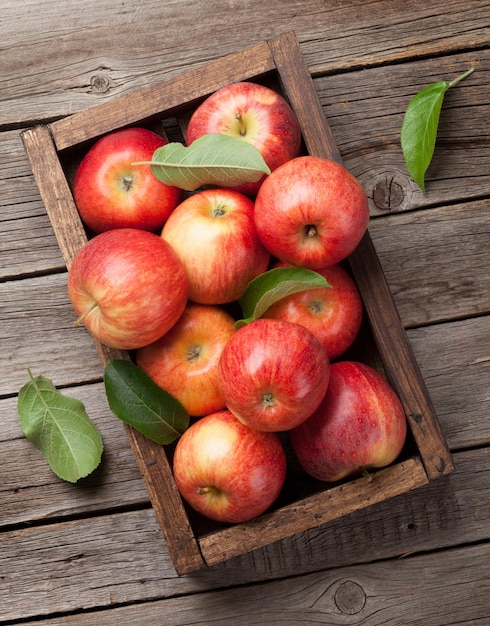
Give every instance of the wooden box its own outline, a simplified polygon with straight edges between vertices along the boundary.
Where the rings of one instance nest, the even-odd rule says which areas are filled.
[[[128,426],[127,433],[176,570],[180,575],[215,564],[416,488],[453,471],[452,459],[368,232],[348,261],[365,305],[365,324],[349,356],[373,365],[389,380],[401,399],[409,425],[409,433],[404,450],[395,463],[370,475],[332,485],[311,480],[291,461],[286,487],[275,506],[267,513],[249,522],[235,525],[222,525],[204,519],[187,507],[179,495],[172,474],[172,446],[159,446]],[[281,92],[293,107],[302,129],[304,153],[341,160],[294,33],[288,33],[183,73],[174,78],[148,86],[108,102],[46,125],[40,125],[22,132],[23,142],[44,203],[68,268],[87,237],[72,197],[71,182],[74,170],[82,155],[97,138],[113,130],[133,125],[143,125],[163,133],[175,127],[185,128],[185,121],[198,103],[221,86],[241,80],[262,82]],[[103,366],[109,358],[128,358],[128,354],[108,348],[95,341]]]

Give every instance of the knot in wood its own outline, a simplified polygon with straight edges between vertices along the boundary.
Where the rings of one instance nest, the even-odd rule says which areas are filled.
[[[393,176],[386,176],[385,178],[377,183],[373,190],[373,199],[377,208],[384,210],[392,210],[400,207],[402,203],[404,195],[403,187],[395,180]]]
[[[392,171],[385,171],[378,174],[372,182],[371,192],[370,195],[374,204],[375,208],[382,212],[401,211],[410,207],[413,197],[415,184],[407,176],[400,172],[394,170]]]
[[[338,587],[335,592],[334,599],[336,605],[340,612],[347,615],[354,615],[362,611],[366,602],[366,594],[359,584],[351,580],[344,580]]]
[[[90,80],[90,84],[91,92],[98,94],[102,94],[106,93],[110,90],[111,86],[111,82],[108,76],[101,74],[97,74],[92,76]]]

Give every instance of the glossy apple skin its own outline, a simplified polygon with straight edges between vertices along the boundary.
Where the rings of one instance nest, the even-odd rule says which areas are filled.
[[[82,321],[92,335],[107,346],[126,350],[135,349],[152,342],[167,332],[177,321],[186,306],[189,288],[186,272],[180,260],[171,247],[156,234],[136,229],[115,229],[98,235],[88,241],[75,257],[68,274],[68,296],[78,316],[85,316]]]
[[[316,271],[324,277],[331,286],[308,290],[286,296],[271,306],[264,315],[271,318],[280,319],[303,325],[315,335],[323,344],[331,361],[335,360],[345,352],[353,343],[359,332],[363,317],[363,306],[361,297],[355,282],[345,269],[337,264],[326,268]],[[287,263],[277,263],[275,267],[288,267]]]
[[[349,255],[356,247],[367,229],[369,218],[369,210],[367,197],[360,183],[345,167],[333,161],[313,156],[301,156],[287,162],[271,173],[263,183],[256,197],[254,215],[256,230],[265,247],[279,260],[310,269],[320,269],[338,263]]]
[[[143,128],[128,128],[107,134],[96,142],[83,158],[76,172],[73,187],[74,199],[83,221],[94,233],[101,233],[111,229],[131,227],[155,232],[160,230],[168,216],[182,198],[182,190],[163,184],[155,178],[149,165],[135,165],[139,162],[150,161],[155,150],[167,143],[160,135]]]
[[[289,430],[302,422],[318,407],[327,389],[330,365],[326,351],[320,342],[305,327],[281,320],[261,318],[240,328],[227,343],[221,355],[218,370],[221,389],[228,409],[241,421],[251,427],[262,431],[277,432]]]
[[[400,400],[390,385],[373,369],[365,364],[349,361],[339,361],[331,365],[329,386],[321,405],[307,420],[289,433],[292,447],[302,468],[313,477],[323,481],[335,482],[360,473],[361,469],[367,470],[386,466],[393,462],[401,452],[406,438],[407,422]]]
[[[174,479],[181,495],[193,508],[206,517],[223,522],[236,523],[247,521],[265,512],[277,498],[284,484],[286,472],[286,456],[281,442],[276,434],[256,431],[241,423],[227,409],[204,417],[195,422],[188,428],[177,442],[173,462]]]
[[[212,133],[225,134],[248,141],[258,149],[271,170],[275,170],[278,166],[295,157],[299,154],[301,143],[301,134],[298,122],[292,108],[281,95],[265,86],[250,82],[238,82],[226,86],[218,90],[210,96],[195,110],[188,124],[186,140],[188,145],[201,136]],[[236,190],[251,196],[255,196],[265,176],[255,183],[248,183],[235,187]]]
[[[175,250],[186,268],[190,283],[190,299],[196,303],[217,305],[232,302],[240,297],[249,281],[267,269],[270,256],[260,241],[255,231],[253,216],[253,203],[250,198],[233,190],[223,189],[208,189],[196,193],[185,199],[171,214],[162,230],[161,235]]]
[[[188,303],[184,312],[174,326],[163,336],[151,344],[136,351],[136,363],[142,369],[160,386],[173,396],[177,398],[191,416],[202,416],[225,408],[225,404],[218,381],[218,362],[224,347],[235,331],[234,320],[229,313],[217,306]]]

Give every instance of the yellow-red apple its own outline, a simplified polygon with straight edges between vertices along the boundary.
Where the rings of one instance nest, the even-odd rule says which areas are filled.
[[[277,92],[260,84],[249,82],[237,82],[218,89],[199,105],[191,117],[188,125],[186,141],[188,145],[201,136],[213,133],[223,134],[242,139],[254,145],[262,155],[270,170],[274,170],[280,165],[298,155],[301,143],[301,134],[297,118],[287,101]],[[236,190],[251,196],[256,194],[265,176],[256,183],[248,183],[235,187]]]
[[[178,400],[191,416],[202,416],[225,408],[225,403],[219,386],[218,375],[218,362],[224,347],[235,331],[233,317],[221,307],[188,303],[184,312],[174,326],[163,336],[150,345],[140,348],[136,353],[136,362],[155,382]]]
[[[190,284],[189,298],[196,303],[205,304],[223,304],[238,300],[248,283],[254,278],[266,270],[269,262],[269,255],[256,234],[253,218],[253,201],[245,195],[229,189],[208,189],[196,193],[185,199],[172,213],[162,229],[161,237],[170,244],[179,256],[187,271]]]
[[[204,417],[193,423],[183,434],[177,442],[173,462],[175,482],[183,498],[197,511],[208,518],[224,522],[235,523],[247,521],[265,512],[276,500],[284,484],[286,471],[286,456],[281,442],[277,434],[256,431],[241,423],[227,409]]]
[[[101,342],[111,347],[128,350],[135,349],[152,342],[164,334],[176,323],[186,306],[189,290],[187,274],[179,258],[168,243],[156,234],[137,229],[115,229],[98,235],[87,242],[78,253],[69,269],[68,278],[68,296],[79,318],[78,323],[83,322],[91,334]]]

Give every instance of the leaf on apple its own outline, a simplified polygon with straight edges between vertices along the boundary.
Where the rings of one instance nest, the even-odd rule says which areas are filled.
[[[80,400],[63,395],[56,389],[51,380],[42,376],[33,376],[28,369],[30,380],[19,390],[17,407],[22,429],[27,439],[41,451],[52,470],[59,478],[72,483],[89,475],[99,465],[103,450],[102,438],[96,426],[87,414],[84,405]]]
[[[265,162],[259,150],[254,146],[245,140],[226,135],[212,133],[204,135],[196,140],[188,147],[178,142],[171,142],[159,148],[154,152],[151,163],[154,176],[163,183],[172,186],[188,191],[193,191],[206,184],[231,187],[245,183],[256,182],[265,174],[270,174],[270,169]]]
[[[179,401],[159,386],[140,368],[130,361],[121,359],[112,359],[107,362],[104,372],[104,383],[107,397],[111,411],[124,422],[130,425],[153,441],[160,444],[169,444],[181,436],[189,424],[189,415]]]
[[[297,267],[288,267],[286,268],[275,268],[261,274],[250,282],[239,300],[244,319],[238,320],[235,325],[237,329],[259,318],[276,302],[285,297],[301,291],[331,286],[323,276],[313,270]]]

